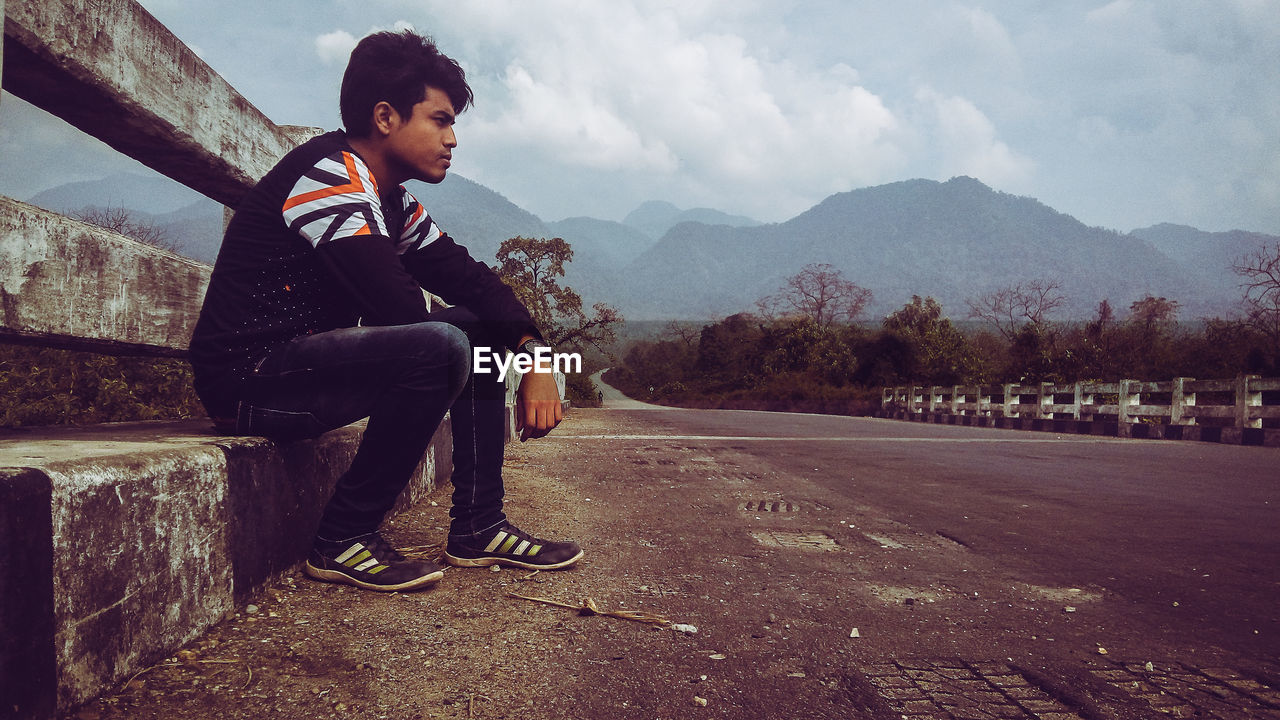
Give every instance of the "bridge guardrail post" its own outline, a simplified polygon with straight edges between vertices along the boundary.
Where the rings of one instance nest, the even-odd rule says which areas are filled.
[[[1241,428],[1262,428],[1262,418],[1253,419],[1252,414],[1252,408],[1262,408],[1262,392],[1251,389],[1251,381],[1260,379],[1259,375],[1241,375],[1236,379],[1235,396],[1235,426]]]
[[[1045,382],[1040,382],[1037,388],[1037,404],[1035,412],[1036,419],[1052,419],[1052,411],[1047,412],[1053,404],[1054,394],[1054,388],[1053,384]]]
[[[1117,402],[1118,423],[1117,428],[1117,436],[1122,437],[1130,437],[1130,423],[1134,422],[1130,415],[1130,408],[1138,406],[1140,397],[1138,393],[1133,392],[1132,387],[1136,381],[1126,379],[1121,381]]]
[[[1018,404],[1020,400],[1019,396],[1016,390],[1018,386],[1011,384],[1005,384],[1003,387],[1004,398],[1003,407],[1003,416],[1006,418],[1015,418],[1019,416],[1018,411],[1014,409]]]
[[[1196,425],[1196,419],[1194,415],[1188,415],[1187,409],[1196,406],[1196,392],[1187,393],[1185,389],[1186,383],[1195,379],[1180,377],[1174,379],[1171,393],[1170,414],[1170,425]]]

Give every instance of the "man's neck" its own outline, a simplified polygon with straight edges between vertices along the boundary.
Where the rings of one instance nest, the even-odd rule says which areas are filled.
[[[388,195],[406,179],[394,177],[377,141],[371,138],[360,138],[348,136],[347,141],[365,163],[375,180],[382,195]]]

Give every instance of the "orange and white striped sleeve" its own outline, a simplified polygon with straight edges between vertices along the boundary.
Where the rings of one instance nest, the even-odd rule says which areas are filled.
[[[377,183],[365,163],[353,153],[343,151],[323,158],[299,178],[288,195],[283,207],[284,221],[290,229],[300,234],[316,247],[340,238],[368,235],[387,237],[399,237],[388,232],[380,203]]]

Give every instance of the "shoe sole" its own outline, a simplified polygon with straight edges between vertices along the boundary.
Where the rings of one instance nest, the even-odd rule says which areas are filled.
[[[491,556],[476,558],[465,558],[454,556],[446,552],[443,557],[448,564],[459,567],[486,567],[497,565],[533,570],[553,570],[566,568],[576,563],[583,557],[585,551],[579,550],[578,554],[567,560],[553,564],[544,564],[530,563],[506,558]]]
[[[338,571],[317,568],[307,561],[303,569],[305,575],[317,580],[350,585],[363,589],[382,592],[394,592],[421,588],[434,584],[443,578],[443,571],[439,570],[415,579],[394,585],[381,585],[369,583],[362,581]]]

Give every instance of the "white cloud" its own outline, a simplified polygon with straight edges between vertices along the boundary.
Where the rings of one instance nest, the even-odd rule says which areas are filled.
[[[1086,13],[1086,20],[1091,23],[1100,24],[1109,24],[1126,20],[1134,11],[1134,0],[1112,0],[1114,1]]]
[[[317,36],[314,43],[317,54],[324,63],[328,64],[345,66],[351,52],[359,41],[359,38],[344,30],[337,30]],[[359,37],[381,31],[390,30],[398,32],[407,30],[412,31],[417,30],[412,22],[402,19],[394,22],[389,27],[372,27]]]
[[[930,140],[939,163],[940,176],[968,175],[997,186],[1017,186],[1027,181],[1034,170],[1033,161],[1011,149],[1007,144],[999,139],[995,127],[986,115],[970,101],[962,97],[945,95],[925,86],[917,92],[916,99],[924,106],[932,122],[932,136]]]
[[[461,119],[455,168],[547,219],[582,214],[618,218],[646,199],[666,199],[684,207],[703,204],[774,221],[805,209],[832,192],[902,179],[967,173],[1001,189],[1034,196],[1089,223],[1125,229],[1171,220],[1211,229],[1242,227],[1280,234],[1280,157],[1273,151],[1280,132],[1280,74],[1264,71],[1280,53],[1275,0],[1071,0],[1059,3],[1012,3],[993,0],[907,0],[885,3],[810,0],[786,4],[761,0],[541,0],[489,0],[484,3],[408,0],[218,4],[143,0],[143,4],[262,110],[278,122],[334,126],[341,69],[362,28],[416,26],[464,64],[477,92],[477,107]],[[8,176],[31,185],[36,170],[70,164],[61,147],[28,142],[7,118],[4,130],[15,134],[0,151]],[[84,172],[85,158],[77,152],[75,173]]]
[[[826,68],[798,67],[751,41],[749,29],[724,20],[729,4],[710,0],[699,3],[577,3],[564,0],[531,8],[524,2],[487,3],[483,9],[451,8],[450,27],[459,37],[486,38],[470,54],[492,64],[501,57],[504,65],[468,68],[479,93],[475,116],[462,120],[459,157],[471,150],[519,166],[567,165],[596,170],[610,169],[636,177],[674,201],[710,204],[733,211],[759,211],[761,197],[778,204],[764,211],[779,218],[801,211],[831,193],[886,179],[901,165],[902,153],[890,139],[898,120],[877,95],[859,84],[858,70],[842,62]]]
[[[316,53],[325,64],[345,64],[348,58],[358,41],[352,34],[343,30],[339,30],[319,35],[314,42]]]

